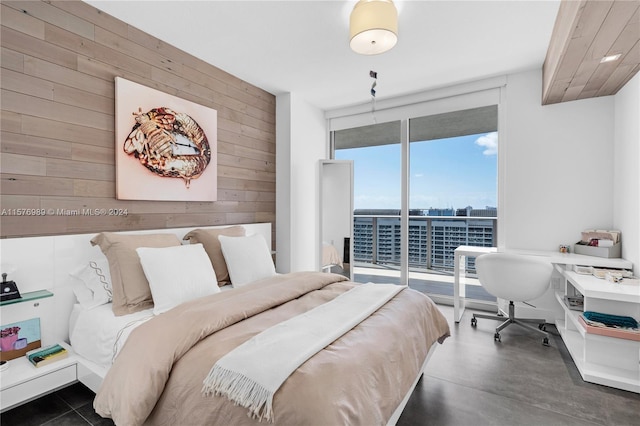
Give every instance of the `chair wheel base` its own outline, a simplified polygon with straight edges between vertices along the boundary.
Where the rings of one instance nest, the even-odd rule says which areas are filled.
[[[501,337],[499,333],[497,331],[494,335],[494,341],[501,342]]]
[[[477,325],[477,320],[474,316],[472,319],[471,317],[471,325],[472,327],[476,327]]]
[[[540,324],[538,327],[540,330],[545,331],[546,331],[546,325],[544,324]]]
[[[543,340],[543,345],[545,346],[549,346],[549,340],[546,336]]]

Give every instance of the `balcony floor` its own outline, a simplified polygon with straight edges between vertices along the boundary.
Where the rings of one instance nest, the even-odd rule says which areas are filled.
[[[435,295],[453,297],[453,283],[454,279],[452,275],[447,274],[435,271],[417,271],[413,270],[409,272],[409,287],[429,295]],[[400,270],[374,265],[368,265],[358,264],[354,269],[354,281],[364,283],[368,282],[379,283],[391,283],[400,284]],[[466,277],[466,298],[483,301],[495,302],[496,298],[485,291],[476,278]]]

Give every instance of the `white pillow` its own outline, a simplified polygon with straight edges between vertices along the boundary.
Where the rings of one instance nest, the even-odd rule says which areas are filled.
[[[180,304],[190,300],[219,292],[216,275],[210,260],[202,244],[194,244],[159,248],[140,247],[136,249],[140,259],[142,267],[149,284],[154,304],[154,314],[158,315]]]
[[[91,261],[86,265],[79,267],[68,274],[73,278],[72,287],[78,301],[83,308],[88,309],[92,309],[98,306],[103,305],[112,301],[112,292],[111,281],[108,262],[105,258],[101,260]]]
[[[267,243],[261,233],[249,236],[243,237],[232,237],[221,235],[218,237],[221,244],[221,248],[229,271],[231,282],[235,288],[257,280],[277,275]]]

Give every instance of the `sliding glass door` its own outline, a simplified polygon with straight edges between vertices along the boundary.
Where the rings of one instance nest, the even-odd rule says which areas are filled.
[[[429,294],[449,297],[453,296],[453,280],[454,250],[461,245],[491,247],[496,245],[497,225],[497,154],[498,144],[497,121],[497,105],[483,107],[409,119],[409,236],[409,285]],[[495,300],[471,279],[467,295],[482,300]],[[465,269],[472,277],[475,272],[474,258],[469,258]]]
[[[354,229],[353,246],[356,282],[394,282],[408,285],[444,301],[452,298],[454,250],[461,245],[498,246],[498,121],[501,89],[491,89],[458,96],[391,108],[377,113],[340,116],[331,123],[332,156],[336,159],[354,160]],[[482,300],[491,298],[476,284],[465,293]],[[475,276],[474,259],[467,259],[467,276]],[[376,124],[349,126],[350,123],[364,123],[378,120]]]

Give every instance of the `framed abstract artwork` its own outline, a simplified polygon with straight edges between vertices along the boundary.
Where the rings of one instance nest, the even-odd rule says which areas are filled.
[[[217,201],[217,111],[212,109],[121,78],[115,77],[116,117],[115,141],[116,161],[116,198],[124,200],[195,201]]]

